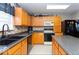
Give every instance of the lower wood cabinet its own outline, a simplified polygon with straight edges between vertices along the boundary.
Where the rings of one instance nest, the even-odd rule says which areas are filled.
[[[52,40],[52,51],[53,55],[67,55],[67,54],[62,47],[58,44],[54,38]]]
[[[33,32],[32,39],[32,44],[44,44],[44,33],[42,32]]]
[[[59,51],[61,54],[62,55],[66,55],[67,53],[66,54],[63,48],[59,46]]]
[[[19,49],[12,54],[10,55],[21,55],[22,54],[21,51],[22,51],[20,47]]]
[[[21,49],[21,43],[18,43],[18,44],[14,46],[7,51],[8,53],[8,55],[15,55],[16,52],[18,52],[18,49]]]
[[[27,55],[27,38],[24,39],[24,40],[18,43],[14,46],[9,49],[5,52],[2,53],[2,55]]]
[[[22,51],[21,49],[22,55],[27,55],[27,39],[26,39],[22,41],[22,48],[21,46]]]
[[[55,33],[55,36],[63,36],[63,33],[61,32],[59,33]]]

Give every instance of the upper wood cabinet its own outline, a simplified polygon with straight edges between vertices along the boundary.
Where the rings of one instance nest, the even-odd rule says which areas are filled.
[[[42,18],[43,17],[36,17],[32,16],[32,26],[44,26],[44,22]]]
[[[54,25],[57,26],[57,25],[61,25],[61,17],[59,16],[53,16],[54,21]]]
[[[31,16],[28,15],[28,26],[31,26]]]
[[[61,33],[61,17],[59,16],[53,16],[54,22],[54,32],[57,33]]]
[[[38,17],[40,16],[36,17],[33,17],[32,15],[32,26],[44,26],[44,22],[47,21],[51,21],[53,23],[54,22],[53,17],[54,16],[44,16]]]
[[[30,19],[29,15],[26,11],[19,7],[16,7],[15,10],[15,14],[14,25],[27,26],[29,26],[29,19]]]

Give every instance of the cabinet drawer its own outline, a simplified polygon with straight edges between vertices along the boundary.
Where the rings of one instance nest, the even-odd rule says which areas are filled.
[[[55,45],[54,48],[54,55],[59,55],[59,52],[58,47],[57,49]]]
[[[58,48],[58,44],[55,40],[55,44],[56,48]]]
[[[17,50],[21,47],[21,43],[19,43],[17,44],[8,50],[8,54],[14,55],[13,54],[17,51],[19,51]]]
[[[26,39],[22,41],[22,55],[27,55],[27,39]]]
[[[56,39],[53,39],[53,43],[56,47],[57,49],[58,47],[58,43],[54,40]]]
[[[65,51],[59,46],[59,51],[62,55],[66,55]]]
[[[63,35],[62,31],[61,33],[55,33],[56,36],[63,36]]]

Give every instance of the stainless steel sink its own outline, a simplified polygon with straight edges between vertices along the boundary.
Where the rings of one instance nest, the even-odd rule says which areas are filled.
[[[26,36],[14,36],[8,39],[20,39]]]
[[[2,40],[0,40],[0,45],[9,45],[16,41],[20,40],[22,38],[26,36],[12,36],[12,37]]]
[[[0,45],[9,45],[13,42],[18,41],[16,40],[1,40],[0,43]]]

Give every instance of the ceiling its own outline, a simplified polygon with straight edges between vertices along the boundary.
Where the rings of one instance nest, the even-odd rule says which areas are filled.
[[[64,14],[62,13],[67,14],[71,14],[75,12],[79,11],[79,6],[78,8],[79,4],[79,3],[18,3],[18,5],[27,11],[29,11],[27,12],[31,15],[51,15]],[[64,10],[59,10],[61,9],[57,10],[52,10],[54,9],[48,10],[46,8],[47,4],[67,4],[71,6],[69,7],[68,8]]]

